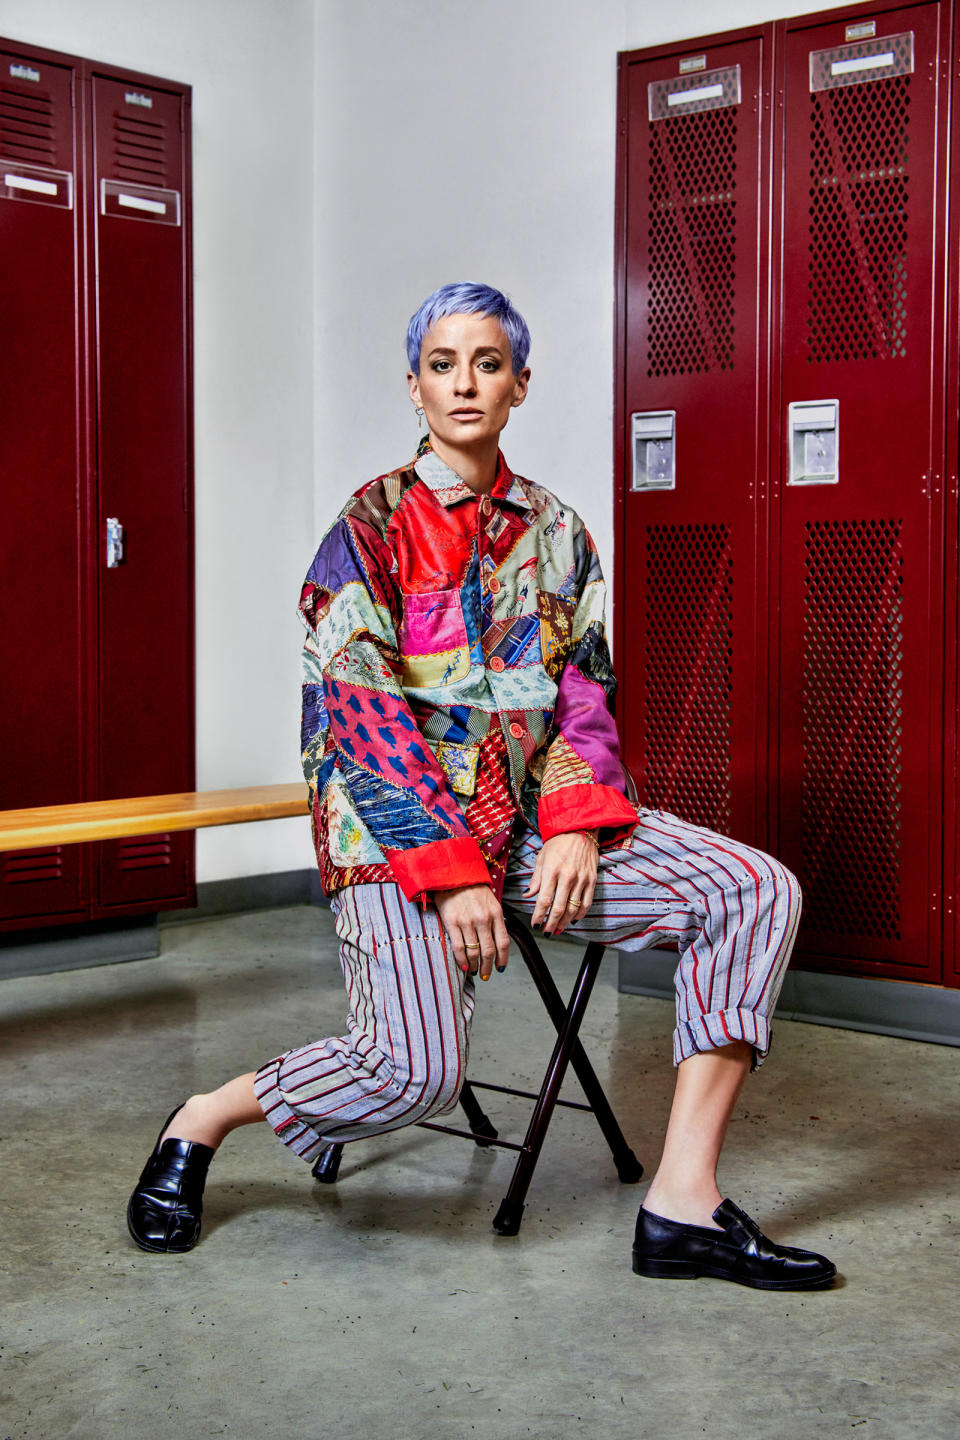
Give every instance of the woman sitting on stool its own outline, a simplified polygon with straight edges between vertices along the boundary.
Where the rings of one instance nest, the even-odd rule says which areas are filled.
[[[303,585],[299,610],[305,625],[302,746],[318,863],[336,920],[350,1007],[345,1033],[290,1050],[208,1094],[193,1095],[169,1117],[131,1198],[127,1223],[138,1246],[156,1252],[184,1252],[199,1239],[203,1183],[214,1151],[233,1128],[266,1118],[282,1142],[310,1162],[327,1146],[406,1126],[453,1108],[464,1079],[476,979],[507,968],[509,945],[500,900],[529,914],[533,927],[633,951],[672,940],[678,944],[675,1094],[662,1159],[638,1218],[632,1267],[646,1277],[711,1275],[766,1289],[816,1289],[831,1283],[836,1267],[819,1254],[775,1245],[717,1187],[715,1166],[742,1081],[768,1051],[770,1023],[801,912],[798,883],[776,860],[741,844],[629,802],[611,707],[615,684],[604,634],[604,587],[595,547],[579,516],[552,493],[511,472],[497,446],[512,409],[525,401],[529,380],[527,325],[503,294],[484,285],[456,284],[435,291],[413,315],[407,337],[409,395],[429,427],[412,462],[358,489],[324,538]]]

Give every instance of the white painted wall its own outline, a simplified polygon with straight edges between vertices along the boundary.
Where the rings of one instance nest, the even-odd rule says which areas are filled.
[[[403,339],[410,314],[435,286],[454,280],[483,280],[508,291],[531,325],[533,382],[528,399],[511,417],[503,448],[513,468],[553,489],[583,512],[609,569],[612,537],[611,469],[613,257],[616,56],[624,35],[624,6],[611,0],[407,0],[400,5],[368,0],[321,0],[318,10],[317,143],[317,526],[322,527],[355,485],[411,457],[418,434],[406,388]]]
[[[202,789],[299,779],[299,627],[294,613],[299,584],[307,563],[313,511],[313,59],[315,6],[309,0],[0,0],[0,35],[185,81],[193,86],[196,432],[198,783]],[[305,867],[312,863],[307,819],[198,833],[198,880]]]
[[[624,0],[625,22],[625,36],[621,49],[635,49],[737,29],[750,25],[838,7],[810,0],[806,4],[801,0],[723,0],[722,4],[712,0],[671,0],[669,5],[653,5],[644,0]]]

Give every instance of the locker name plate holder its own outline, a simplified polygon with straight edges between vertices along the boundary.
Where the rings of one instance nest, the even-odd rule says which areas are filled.
[[[914,73],[914,32],[906,32],[893,35],[864,39],[855,43],[810,53],[810,89],[813,93]]]
[[[69,209],[73,208],[73,176],[71,172],[9,161],[0,158],[0,198],[38,203]]]
[[[665,411],[637,412],[631,415],[632,478],[631,489],[635,491],[664,490],[675,490],[675,450],[676,410]]]
[[[176,226],[180,226],[180,195],[178,191],[112,180],[104,178],[101,182],[100,215]]]
[[[788,485],[838,484],[838,431],[839,403],[836,399],[790,403],[788,415],[789,447],[789,466]]]
[[[739,105],[742,97],[741,68],[739,64],[733,66],[651,82],[648,86],[648,113],[651,122],[677,118],[682,115],[707,111]]]

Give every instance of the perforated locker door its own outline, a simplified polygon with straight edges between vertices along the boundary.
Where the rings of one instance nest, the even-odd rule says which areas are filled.
[[[621,270],[620,405],[624,461],[619,479],[620,524],[616,602],[617,668],[621,684],[619,710],[625,758],[646,804],[746,840],[757,840],[765,712],[758,628],[765,616],[762,522],[765,418],[755,406],[765,353],[757,338],[765,320],[757,278],[763,228],[761,98],[769,38],[761,34],[731,43],[693,42],[689,51],[650,58],[641,52],[621,59],[621,203],[626,245]]]
[[[94,72],[91,78],[94,225],[97,269],[96,308],[99,496],[100,792],[102,799],[194,789],[192,570],[187,256],[189,216],[186,178],[187,94]],[[192,885],[193,836],[175,833],[104,842],[100,856],[100,911],[146,909],[187,901]],[[123,526],[123,554],[113,566],[106,561],[106,526],[112,518]]]
[[[942,339],[935,316],[943,311],[937,159],[945,97],[940,88],[941,6],[930,4],[880,11],[858,6],[855,20],[786,23],[783,236],[780,535],[781,555],[779,852],[801,878],[806,902],[798,958],[873,974],[939,980],[941,612]],[[811,410],[795,412],[791,435],[789,406],[798,402],[821,402]]]
[[[72,67],[0,43],[0,504],[0,569],[4,610],[0,630],[0,809],[75,802],[86,798],[81,683],[83,619],[80,554],[82,540],[81,377],[77,299],[79,270],[76,187],[78,173]],[[87,903],[85,847],[63,846],[0,855],[0,927],[85,918]]]

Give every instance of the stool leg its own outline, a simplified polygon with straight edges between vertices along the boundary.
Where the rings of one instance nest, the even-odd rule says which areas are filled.
[[[508,1190],[493,1221],[494,1230],[503,1235],[517,1235],[522,1219],[525,1197],[534,1172],[571,1055],[572,1039],[576,1036],[584,1015],[603,954],[603,947],[594,943],[588,945],[563,1023],[558,1029],[558,1035],[546,1074]]]
[[[571,1050],[570,1062],[610,1149],[618,1177],[624,1183],[637,1183],[643,1175],[643,1167],[625,1138],[604,1092],[580,1041],[576,1039]],[[510,932],[521,952],[554,1026],[559,1030],[567,1021],[567,1011],[555,982],[536,944],[520,926]],[[602,947],[597,962],[597,971],[604,951]]]
[[[344,1145],[339,1143],[334,1143],[329,1145],[320,1153],[312,1169],[312,1177],[320,1183],[329,1184],[334,1184],[338,1176]]]
[[[460,1104],[466,1115],[470,1128],[476,1139],[476,1144],[483,1148],[489,1148],[489,1141],[497,1139],[499,1133],[483,1109],[470,1082],[465,1080],[460,1095]]]

